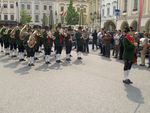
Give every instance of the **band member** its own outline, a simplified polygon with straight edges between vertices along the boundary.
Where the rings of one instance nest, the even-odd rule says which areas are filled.
[[[25,53],[24,49],[25,50],[23,42],[24,42],[24,40],[28,33],[27,32],[27,25],[25,25],[21,30],[19,36],[18,43],[19,57],[19,61],[22,62],[20,61],[25,61],[24,58],[24,51]]]
[[[9,55],[10,54],[9,51],[9,41],[11,29],[7,28],[6,28],[3,35],[4,38],[3,39],[5,52],[5,55]]]
[[[39,55],[39,51],[41,40],[41,34],[39,30],[38,29],[35,37],[36,41],[36,47],[35,56],[35,60],[38,60]]]
[[[72,43],[71,29],[71,27],[69,27],[68,30],[66,28],[65,31],[64,35],[65,39],[66,53],[66,61],[71,61],[70,57],[71,57]]]
[[[1,52],[4,52],[4,41],[3,43],[4,37],[4,33],[6,29],[6,28],[7,27],[3,26],[0,31],[0,40],[1,48]]]
[[[82,27],[79,27],[77,33],[75,34],[77,45],[77,59],[80,60],[82,59],[81,54],[83,51],[83,45],[84,39],[82,38],[84,38],[82,34]]]
[[[64,31],[59,25],[56,29],[56,32],[54,34],[55,40],[56,54],[56,61],[57,63],[61,63],[61,59],[60,61],[61,57],[60,59],[62,51],[64,42]]]
[[[16,30],[18,26],[16,27],[14,27],[14,30],[13,28],[10,34],[10,53],[11,57],[17,57],[17,41],[15,36]]]
[[[137,45],[137,44],[134,40],[134,38],[130,35],[130,31],[132,31],[127,27],[126,27],[123,33],[124,37],[125,35],[124,42],[124,51],[123,55],[124,61],[124,78],[123,83],[127,84],[131,84],[134,82],[130,82],[132,81],[128,78],[129,74],[130,71],[133,63],[134,57],[134,52],[135,48]]]
[[[51,50],[53,43],[53,38],[54,38],[51,31],[50,32],[48,27],[45,27],[45,29],[43,33],[43,38],[41,39],[43,39],[42,43],[43,41],[45,55],[45,62],[46,64],[50,64],[50,60]]]
[[[36,47],[35,48],[36,42],[35,36],[37,32],[38,31],[34,31],[34,33],[29,36],[28,34],[29,38],[29,41],[28,39],[27,44],[25,47],[27,52],[28,62],[28,66],[34,66],[34,59]]]

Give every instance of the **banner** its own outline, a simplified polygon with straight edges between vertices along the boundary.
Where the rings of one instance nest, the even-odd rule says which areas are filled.
[[[138,30],[140,33],[141,27],[141,23],[143,11],[143,0],[139,0],[139,12],[138,25]]]

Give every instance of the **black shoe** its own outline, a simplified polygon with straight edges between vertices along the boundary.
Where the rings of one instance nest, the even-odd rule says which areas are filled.
[[[60,60],[56,60],[56,63],[60,63]]]
[[[46,64],[52,64],[50,62],[46,62]]]
[[[28,66],[31,66],[31,64],[28,64]]]
[[[18,61],[22,62],[23,61],[27,61],[25,59],[21,59]]]
[[[36,66],[33,64],[31,64],[31,66]]]
[[[128,80],[123,80],[123,83],[129,85],[130,84]]]
[[[66,61],[71,61],[71,59],[69,58],[67,58]]]
[[[36,56],[34,59],[35,60],[39,60]]]
[[[146,65],[140,64],[140,66],[144,67]]]
[[[69,56],[72,57],[72,55]]]
[[[4,52],[2,49],[1,52]]]
[[[13,55],[13,57],[17,57],[17,55]]]
[[[40,53],[42,53],[42,51],[37,52]]]
[[[130,83],[128,84],[133,84],[133,82],[129,79],[126,80]]]
[[[9,53],[5,53],[5,55],[11,55]]]
[[[78,60],[82,60],[82,58],[80,57],[78,57]]]

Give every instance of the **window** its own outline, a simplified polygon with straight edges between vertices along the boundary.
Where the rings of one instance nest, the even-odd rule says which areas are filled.
[[[134,0],[134,2],[133,11],[137,11],[138,7],[138,0]]]
[[[7,8],[7,4],[4,4],[3,7],[6,8]]]
[[[14,8],[14,4],[10,4],[10,8],[14,9],[12,8]]]
[[[10,19],[11,17],[11,20],[14,20],[14,15],[11,15]]]
[[[110,13],[110,8],[107,8],[107,14],[109,17]]]
[[[39,10],[39,5],[35,5],[35,9],[38,10]]]
[[[52,6],[49,6],[49,10],[52,10]]]
[[[4,15],[4,20],[8,20],[8,15]]]
[[[113,14],[115,15],[116,6],[113,6]]]
[[[21,4],[21,8],[24,9],[25,9],[25,5],[23,4]]]
[[[35,15],[35,22],[39,22],[39,15]]]
[[[45,4],[44,6],[44,10],[47,10],[47,6]]]
[[[128,0],[124,0],[124,11],[122,12],[127,12],[127,8]]]
[[[62,5],[61,10],[62,11],[64,11],[64,7]]]
[[[31,8],[29,4],[27,6],[28,11],[29,9],[30,11],[30,7]]]

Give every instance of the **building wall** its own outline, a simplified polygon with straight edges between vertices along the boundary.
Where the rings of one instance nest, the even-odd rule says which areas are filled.
[[[112,28],[107,28],[112,26],[110,26],[109,27],[109,23],[112,25],[112,23],[115,28],[116,24],[116,17],[114,12],[116,8],[117,10],[117,0],[101,0],[101,26],[102,28],[106,28],[108,30],[112,30]],[[108,22],[108,25],[105,24]]]
[[[122,23],[126,21],[129,25],[130,26],[132,26],[132,24],[135,20],[137,23],[138,26],[139,9],[139,2],[136,7],[137,7],[137,10],[134,10],[134,4],[135,0],[128,0],[127,7],[127,12],[124,12],[124,8],[125,4],[124,0],[119,0],[119,7],[121,11],[121,15],[118,20],[117,27],[117,29],[121,29]],[[150,34],[150,29],[147,29],[146,27],[149,23],[150,25],[149,21],[150,17],[150,6],[149,8],[150,4],[150,0],[143,0],[143,15],[141,21],[141,31],[145,30],[149,32]]]

